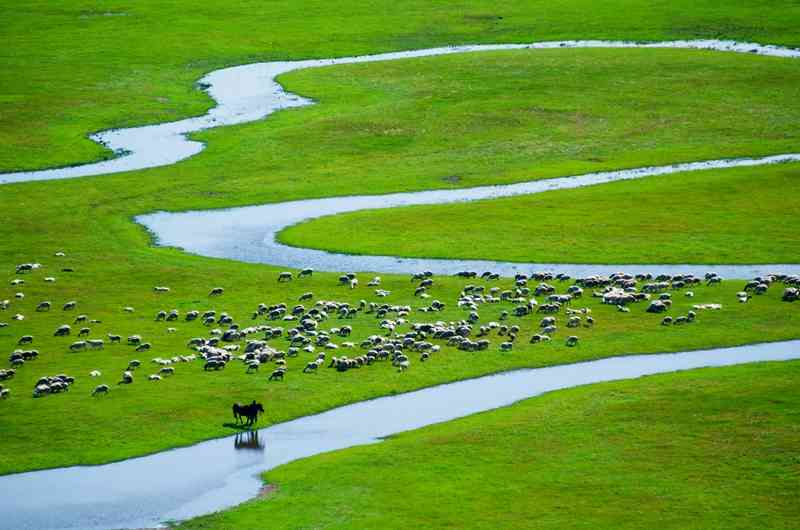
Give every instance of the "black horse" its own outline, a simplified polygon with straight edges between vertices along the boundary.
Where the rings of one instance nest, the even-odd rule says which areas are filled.
[[[250,426],[258,421],[258,414],[264,412],[263,404],[258,403],[254,400],[251,404],[245,405],[238,403],[234,403],[232,407],[233,415],[237,423],[239,423],[246,418],[247,421],[245,425]]]

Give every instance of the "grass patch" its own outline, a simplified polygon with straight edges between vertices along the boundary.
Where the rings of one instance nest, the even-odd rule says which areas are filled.
[[[0,168],[7,170],[40,168],[95,160],[111,155],[85,137],[88,131],[158,122],[201,113],[212,103],[192,86],[208,70],[231,65],[275,59],[340,56],[465,43],[519,42],[574,38],[657,40],[671,38],[728,38],[800,46],[800,7],[791,0],[765,3],[755,0],[735,0],[718,6],[686,1],[615,0],[601,4],[587,0],[536,1],[500,6],[489,0],[447,2],[413,1],[324,2],[317,0],[298,2],[209,1],[199,5],[181,0],[166,4],[153,0],[72,0],[55,3],[42,0],[21,3],[6,1],[0,5],[3,23],[0,33],[5,44],[0,52]]]
[[[800,373],[800,362],[789,362],[691,371],[559,391],[502,409],[394,436],[380,444],[343,450],[290,463],[267,473],[264,478],[278,488],[267,500],[255,500],[228,511],[188,521],[178,528],[262,528],[265,521],[282,528],[641,528],[791,528],[800,515],[796,499],[800,491],[800,466],[796,449],[800,441],[800,399],[795,391]]]
[[[499,259],[507,261],[551,263],[797,263],[796,245],[800,226],[800,205],[785,196],[800,187],[800,165],[784,164],[777,166],[704,171],[647,178],[642,181],[630,181],[518,197],[442,205],[369,210],[319,218],[287,228],[279,234],[279,240],[290,245],[357,254],[398,255],[408,257]],[[325,234],[338,234],[333,240]]]

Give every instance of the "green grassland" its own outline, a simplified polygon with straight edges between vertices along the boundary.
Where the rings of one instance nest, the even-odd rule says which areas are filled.
[[[287,88],[312,98],[320,104],[273,115],[268,120],[193,135],[209,147],[196,157],[170,167],[91,178],[0,186],[0,299],[12,299],[0,320],[0,353],[9,354],[22,334],[34,334],[39,359],[23,366],[15,379],[3,383],[13,395],[0,403],[0,474],[72,464],[97,464],[186,444],[233,432],[226,424],[231,401],[264,400],[268,410],[262,421],[275,423],[346,403],[517,367],[557,364],[629,353],[684,350],[800,337],[798,305],[779,302],[780,289],[738,305],[739,280],[697,289],[692,301],[678,295],[672,315],[684,313],[693,302],[723,302],[723,310],[700,313],[697,324],[663,328],[640,304],[630,314],[585,299],[598,321],[576,348],[565,348],[561,331],[552,345],[531,346],[526,343],[538,319],[528,317],[513,353],[501,354],[494,348],[476,355],[445,348],[424,366],[412,359],[412,368],[402,375],[383,364],[342,374],[326,369],[315,375],[300,374],[310,355],[291,361],[286,382],[270,383],[233,362],[224,372],[204,373],[200,364],[179,364],[175,376],[148,384],[152,357],[187,353],[186,339],[208,333],[200,324],[153,322],[157,310],[214,309],[229,312],[244,326],[258,303],[292,302],[305,290],[319,298],[357,302],[360,298],[419,306],[407,276],[384,275],[388,299],[376,300],[364,281],[356,291],[336,287],[336,274],[277,284],[277,268],[192,256],[173,248],[153,248],[151,237],[131,220],[145,211],[217,208],[325,196],[505,183],[591,171],[796,151],[800,78],[795,60],[680,50],[555,50],[498,52],[300,71],[282,77]],[[528,2],[501,6],[494,2],[6,2],[0,7],[0,170],[42,167],[96,160],[110,154],[84,137],[88,132],[202,114],[213,103],[193,85],[203,73],[229,65],[283,58],[329,57],[472,42],[523,42],[567,38],[733,38],[800,46],[800,9],[795,2],[738,1],[712,6],[684,1]],[[680,219],[649,212],[675,227],[650,226],[663,239],[646,242],[647,230],[637,228],[625,261],[790,261],[796,210],[789,198],[797,195],[795,166],[698,173],[547,195],[546,200],[561,203],[564,226],[590,210],[606,223],[592,228],[593,237],[612,239],[655,204],[683,213]],[[519,435],[498,435],[485,461],[464,449],[465,459],[444,467],[414,467],[412,450],[397,478],[420,484],[400,487],[416,496],[459,491],[458,484],[442,482],[442,490],[425,474],[469,470],[471,479],[508,461],[502,446],[540,448],[537,453],[573,448],[540,476],[556,481],[558,465],[586,457],[573,442],[596,434],[600,445],[617,424],[576,405],[563,429],[536,430],[542,409],[527,416]],[[699,407],[728,406],[746,398],[751,387],[779,401],[796,378],[796,363],[773,378],[753,367],[737,373],[765,376],[721,384],[712,403],[695,393],[681,401],[671,417],[673,398],[705,384],[707,371],[664,380],[688,383],[662,386],[654,412],[663,412],[683,444],[698,429],[717,428],[691,412]],[[78,300],[77,312],[101,320],[91,336],[141,333],[155,348],[147,355],[116,345],[101,352],[67,353],[70,340],[51,337],[74,313],[62,313],[65,300]],[[357,482],[349,451],[299,463],[349,466],[341,475],[322,468],[340,510],[328,510],[320,525],[400,524],[394,516],[408,516],[384,500],[368,522],[352,516],[346,502]],[[496,201],[481,204],[494,226],[476,229],[475,218],[464,212],[471,239],[455,233],[446,257],[465,255],[465,245],[487,250],[486,258],[532,259],[530,244],[511,249],[489,239],[500,226],[510,238],[520,235]],[[642,461],[626,471],[605,466],[597,479],[642,488],[647,454],[668,463],[670,453],[659,453],[663,430],[649,430]],[[667,506],[685,487],[693,469],[708,469],[702,456],[716,444],[702,444],[672,481],[664,474],[654,494]],[[275,507],[288,503],[292,513],[269,517],[313,517],[308,490],[281,479]],[[464,318],[454,299],[465,281],[438,277],[431,294],[449,304],[441,315],[413,314],[413,320]],[[619,394],[602,394],[606,386],[566,394],[613,407],[638,398],[638,383],[618,384]],[[45,374],[68,373],[78,379],[69,393],[32,399],[33,382]],[[494,425],[483,416],[435,428],[444,434],[438,451],[449,452],[447,442],[470,443],[457,429],[480,427],[490,437]],[[196,523],[215,527],[263,526],[255,513],[273,501]],[[587,254],[585,234],[558,234],[550,244],[563,248],[557,261],[580,261]],[[737,433],[758,444],[791,425],[785,412],[772,423],[739,425]],[[762,480],[778,480],[775,469],[758,459],[758,448],[739,460],[753,472],[745,490]],[[508,477],[506,467],[484,487],[469,487],[484,503],[496,502]],[[609,202],[639,193],[630,220],[595,211]],[[373,248],[335,248],[370,253],[390,237],[379,240],[371,225],[392,227],[371,214],[358,230]],[[15,264],[28,261],[43,263],[22,288],[9,286]],[[379,331],[376,320],[361,314],[354,322],[354,341]],[[129,359],[144,360],[134,384],[114,385]],[[441,526],[459,505],[441,502],[441,511],[418,523]],[[554,217],[524,213],[526,224],[552,230]],[[392,252],[424,255],[431,251],[398,239]],[[508,208],[535,208],[545,196],[508,200]],[[692,498],[679,497],[695,512],[705,483],[692,482]],[[547,516],[557,520],[557,497],[542,497]],[[91,399],[94,384],[111,383],[110,396]],[[337,234],[353,233],[350,215],[337,222]],[[502,305],[481,310],[482,321],[498,318]],[[791,509],[774,502],[776,526]],[[491,524],[474,512],[463,511],[464,521]],[[51,299],[56,308],[36,314],[36,303]],[[607,501],[609,526],[622,519]],[[710,208],[709,186],[724,199]],[[207,298],[211,287],[226,289],[224,297]],[[169,285],[171,293],[153,294],[152,286]],[[410,225],[433,238],[435,227]],[[746,201],[745,184],[761,185]],[[724,513],[710,524],[733,525]],[[429,214],[446,219],[450,206]],[[580,489],[559,489],[567,500]],[[100,369],[104,377],[91,380],[88,371]],[[517,408],[493,414],[511,419]],[[650,493],[629,489],[634,500]],[[696,239],[681,239],[691,225]],[[58,278],[54,285],[42,281],[47,274]]]
[[[0,455],[0,473],[73,464],[91,464],[126,458],[234,432],[228,425],[230,403],[258,398],[266,404],[265,424],[282,421],[356,401],[513,368],[553,365],[624,354],[673,351],[796,338],[800,314],[795,306],[780,301],[780,287],[743,305],[734,300],[742,284],[734,280],[720,286],[698,287],[692,300],[678,293],[670,315],[685,314],[694,303],[723,303],[721,311],[700,312],[697,323],[681,327],[661,327],[661,316],[644,313],[645,304],[635,305],[630,313],[621,313],[613,306],[605,306],[588,296],[575,307],[590,307],[597,323],[593,329],[560,330],[549,345],[530,345],[527,340],[538,330],[539,317],[509,318],[509,324],[519,324],[522,330],[512,353],[499,353],[501,338],[491,334],[492,348],[482,353],[464,353],[447,346],[423,364],[413,357],[411,370],[399,374],[385,362],[343,374],[329,368],[312,375],[300,371],[316,354],[304,353],[288,362],[286,382],[267,382],[272,366],[266,364],[259,374],[246,375],[244,364],[234,361],[222,372],[204,372],[201,362],[176,365],[176,374],[158,383],[147,382],[146,376],[158,371],[150,359],[191,353],[186,344],[190,337],[207,336],[209,329],[197,322],[155,323],[156,311],[176,308],[181,311],[213,309],[228,312],[245,326],[258,303],[294,302],[302,292],[314,291],[320,299],[333,299],[357,303],[360,298],[395,304],[428,305],[412,295],[414,285],[405,277],[386,278],[383,287],[393,292],[388,298],[375,298],[371,289],[336,287],[335,275],[316,275],[313,279],[277,284],[275,273],[256,266],[238,266],[209,260],[221,281],[210,284],[206,273],[163,272],[143,286],[141,276],[130,274],[122,263],[115,281],[96,283],[96,272],[68,256],[60,262],[54,258],[41,259],[46,268],[26,276],[25,300],[15,301],[1,316],[11,324],[0,330],[2,350],[12,352],[20,335],[31,334],[41,357],[22,366],[15,378],[3,383],[13,395],[0,403],[0,439],[5,450]],[[69,322],[79,313],[102,322],[90,325],[94,339],[112,333],[126,336],[137,333],[154,346],[150,352],[137,353],[128,345],[107,345],[104,350],[70,353],[68,347],[77,337],[52,337],[55,328]],[[465,280],[440,278],[430,293],[450,306],[438,314],[411,313],[411,322],[463,319],[467,312],[455,307],[455,299]],[[65,373],[78,378],[69,393],[34,399],[31,394],[38,377]],[[382,332],[374,315],[362,314],[350,322],[356,344],[369,335]],[[131,359],[144,362],[131,386],[115,385]],[[482,323],[498,319],[512,304],[488,305],[481,310]],[[114,387],[107,397],[90,398],[91,389],[103,382]],[[58,440],[58,451],[25,451],[26,447],[47,445],[48,440]],[[220,298],[208,298],[208,291],[218,283],[228,291]],[[75,312],[63,312],[59,306],[70,299],[80,302]],[[582,342],[574,349],[563,343],[569,334],[577,334]],[[51,312],[34,312],[41,300],[54,302]],[[153,285],[169,285],[170,293],[151,293]],[[77,268],[75,273],[57,273],[65,263]],[[55,272],[58,281],[45,284],[42,276]],[[27,316],[21,323],[9,320],[17,312]],[[289,346],[283,338],[272,343],[281,350]],[[504,288],[511,287],[511,280],[489,283]],[[101,370],[101,378],[89,378],[90,370]],[[322,327],[342,325],[335,317]],[[127,305],[135,308],[133,315],[122,311]],[[357,351],[340,350],[339,354],[355,355]]]
[[[800,7],[792,0],[771,1],[739,0],[717,4],[677,1],[616,0],[600,3],[584,0],[532,1],[500,5],[489,0],[449,1],[286,2],[242,0],[199,3],[119,0],[71,0],[67,2],[36,0],[22,4],[6,0],[0,4],[0,35],[4,44],[0,51],[0,168],[7,170],[62,165],[107,157],[111,154],[85,138],[88,131],[156,122],[202,113],[212,102],[192,86],[203,73],[225,66],[273,59],[329,57],[467,43],[520,42],[577,38],[657,40],[675,38],[726,38],[800,46]]]
[[[749,528],[794,528],[800,514],[797,498],[800,488],[800,462],[796,451],[800,440],[800,398],[796,392],[800,363],[792,362],[692,371],[558,391],[498,410],[394,436],[380,443],[321,455],[285,465],[265,474],[265,480],[278,488],[266,498],[249,502],[231,510],[186,522],[178,528],[302,528]]]
[[[800,187],[800,168],[796,163],[772,166],[677,174],[526,196],[446,205],[409,207],[363,211],[321,218],[290,227],[279,234],[279,239],[286,244],[354,254],[400,255],[410,257],[489,259],[524,262],[623,263],[797,263],[800,226],[800,202],[786,198]],[[335,232],[336,239],[325,236]]]

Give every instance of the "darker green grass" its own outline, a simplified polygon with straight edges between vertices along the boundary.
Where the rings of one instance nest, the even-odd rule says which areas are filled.
[[[567,39],[615,39],[726,38],[800,46],[800,9],[793,0],[765,3],[752,0],[735,0],[718,6],[682,0],[667,2],[617,0],[600,4],[586,0],[537,1],[499,6],[491,1],[430,2],[417,0],[405,2],[254,2],[250,0],[197,2],[77,0],[56,3],[38,0],[22,4],[5,0],[0,7],[2,47],[0,61],[0,168],[7,170],[69,164],[111,156],[85,137],[89,131],[163,121],[202,113],[212,102],[192,86],[202,74],[224,66],[275,59],[341,56],[455,44]]]
[[[252,501],[231,510],[185,522],[179,528],[262,528],[266,525],[284,528],[751,528],[794,528],[799,517],[800,465],[796,451],[800,440],[800,399],[796,391],[800,373],[800,362],[789,362],[693,371],[559,391],[502,409],[394,436],[379,444],[348,449],[301,460],[266,473],[265,480],[278,488],[266,498]]]
[[[527,196],[446,205],[370,210],[321,218],[290,227],[278,236],[286,244],[355,254],[400,255],[410,257],[497,259],[520,262],[565,263],[797,263],[800,222],[800,204],[786,198],[800,187],[800,168],[796,163],[774,166],[679,174]],[[323,236],[330,233],[340,234],[335,240]]]

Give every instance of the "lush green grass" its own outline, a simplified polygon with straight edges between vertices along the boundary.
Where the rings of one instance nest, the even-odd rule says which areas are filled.
[[[269,365],[258,375],[247,375],[243,365],[235,361],[224,372],[204,373],[201,363],[177,364],[176,375],[158,383],[146,382],[146,376],[158,370],[149,360],[190,352],[185,345],[189,337],[208,335],[201,323],[156,323],[153,318],[158,309],[214,309],[228,312],[246,326],[257,303],[293,302],[300,293],[311,290],[320,298],[357,302],[360,298],[421,306],[425,301],[412,299],[413,284],[405,277],[391,277],[383,283],[394,294],[384,299],[374,298],[371,289],[337,288],[334,275],[323,275],[286,285],[277,283],[275,273],[259,267],[209,261],[198,273],[174,268],[165,255],[158,275],[143,277],[141,270],[134,274],[122,263],[116,281],[96,283],[97,270],[67,256],[62,265],[54,258],[41,258],[47,268],[27,277],[25,300],[15,302],[2,316],[11,326],[0,329],[0,349],[10,353],[21,335],[32,334],[41,359],[25,364],[14,379],[2,383],[12,390],[12,397],[0,403],[1,473],[72,464],[90,464],[129,457],[228,433],[230,403],[258,398],[268,405],[264,423],[283,421],[350,402],[517,367],[535,367],[623,354],[682,350],[798,337],[799,306],[781,303],[779,287],[743,306],[735,301],[734,293],[743,286],[737,280],[718,287],[699,287],[693,300],[678,294],[671,315],[684,314],[693,302],[723,302],[723,311],[701,312],[695,325],[671,328],[660,326],[661,316],[644,313],[645,305],[634,306],[632,313],[622,313],[589,297],[580,303],[592,308],[597,323],[593,329],[561,330],[550,345],[528,345],[527,340],[538,328],[539,317],[509,319],[523,328],[513,353],[499,353],[498,346],[503,339],[492,336],[493,346],[485,353],[469,354],[446,347],[423,365],[413,358],[411,371],[401,374],[384,363],[343,374],[327,369],[315,375],[301,374],[301,368],[316,355],[306,353],[290,361],[286,382],[268,383]],[[61,324],[71,322],[77,312],[99,319],[103,324],[89,325],[95,338],[110,332],[126,336],[137,332],[154,345],[149,353],[136,353],[127,345],[107,346],[103,352],[68,353],[68,346],[76,337],[54,338],[51,333]],[[410,318],[415,322],[460,319],[467,314],[455,307],[455,298],[465,280],[441,277],[430,293],[451,306],[444,312],[431,316],[414,311]],[[70,393],[34,399],[31,394],[37,378],[61,372],[78,378]],[[354,342],[381,331],[373,315],[361,315],[352,321]],[[145,362],[133,385],[117,387],[116,383],[131,358]],[[481,310],[482,322],[496,319],[509,304],[487,306]],[[57,273],[56,284],[43,283],[42,278],[65,264],[76,267],[77,273]],[[114,386],[109,396],[93,399],[89,393],[99,382]],[[56,306],[50,313],[35,313],[35,305],[47,298]],[[228,289],[220,299],[207,298],[209,288],[218,284]],[[573,332],[582,337],[578,348],[566,348],[563,340]],[[78,311],[65,313],[59,307],[69,299],[79,300]],[[58,439],[57,451],[28,451],[24,448],[43,446]],[[173,290],[168,294],[151,293],[152,285],[167,285]],[[10,322],[11,315],[18,312],[27,317],[23,322]],[[94,368],[104,373],[99,379],[87,377]],[[132,316],[121,311],[129,304],[137,310]],[[511,280],[491,283],[508,289]],[[276,347],[286,348],[285,340],[277,340]],[[165,331],[171,325],[178,329],[173,335]],[[4,280],[3,293],[13,293]],[[342,325],[335,317],[328,325]]]
[[[384,254],[421,257],[491,259],[526,262],[627,263],[797,263],[797,244],[800,227],[800,203],[785,198],[800,189],[800,165],[785,165],[672,175],[520,197],[444,205],[371,210],[321,218],[290,227],[278,236],[286,244],[357,254]]]
[[[109,154],[85,138],[87,132],[106,128],[156,122],[200,113],[211,104],[207,97],[193,89],[193,84],[203,73],[223,66],[279,58],[327,57],[475,42],[515,42],[575,38],[643,39],[696,38],[730,38],[800,46],[800,7],[792,0],[772,1],[736,0],[717,5],[683,0],[666,1],[622,0],[600,3],[587,0],[537,1],[499,5],[489,0],[451,1],[286,2],[245,0],[208,2],[137,0],[73,0],[55,3],[43,0],[22,3],[5,0],[0,7],[2,47],[0,54],[0,169],[34,168],[96,159]]]
[[[253,500],[235,509],[184,523],[183,528],[323,528],[794,528],[800,515],[800,461],[796,452],[800,441],[800,397],[797,392],[800,363],[792,362],[694,371],[560,391],[495,411],[395,436],[377,445],[354,448],[305,459],[268,472],[264,479],[278,488],[265,499]]]
[[[310,287],[322,298],[370,298],[367,288],[343,293],[334,286],[336,275],[320,275],[306,285],[277,286],[273,268],[188,256],[176,249],[157,249],[130,217],[147,211],[222,207],[324,195],[372,193],[541,178],[597,169],[787,151],[796,143],[798,69],[791,61],[738,55],[667,51],[558,50],[469,55],[298,72],[284,78],[287,86],[319,101],[321,105],[279,114],[266,121],[201,133],[210,146],[203,154],[172,167],[111,176],[0,187],[2,208],[0,270],[7,271],[0,298],[13,298],[13,264],[36,260],[46,264],[22,290],[28,297],[1,315],[4,321],[19,310],[29,318],[0,331],[0,349],[10,352],[20,334],[35,333],[42,358],[21,369],[8,401],[0,403],[0,473],[70,464],[104,462],[225,434],[229,402],[257,397],[269,403],[266,421],[279,421],[352,401],[518,366],[535,366],[624,353],[692,348],[797,337],[797,308],[777,302],[777,291],[744,307],[731,302],[738,283],[699,293],[696,301],[723,301],[726,310],[702,316],[696,327],[661,329],[657,317],[597,308],[598,328],[581,332],[583,344],[568,351],[561,343],[502,356],[494,350],[466,364],[463,354],[449,351],[401,376],[382,366],[345,374],[300,375],[295,365],[286,382],[267,385],[266,374],[248,377],[233,365],[226,373],[203,374],[199,366],[179,365],[176,377],[156,385],[138,381],[96,401],[87,397],[94,383],[114,382],[128,360],[183,352],[186,338],[201,333],[199,325],[178,324],[173,336],[151,321],[156,309],[216,307],[245,321],[256,303],[288,301]],[[39,167],[99,158],[104,152],[83,138],[87,131],[171,119],[203,112],[211,102],[191,86],[202,73],[225,65],[277,58],[322,57],[470,42],[513,42],[565,38],[618,38],[729,37],[800,45],[797,6],[742,1],[710,8],[687,2],[621,2],[601,5],[584,1],[504,6],[503,20],[493,19],[496,3],[358,4],[359,10],[329,3],[170,3],[37,2],[3,6],[0,88],[0,168]],[[142,333],[156,346],[146,357],[121,345],[99,353],[66,354],[66,341],[49,336],[65,315],[33,313],[35,303],[78,299],[80,311],[103,321],[93,332]],[[29,396],[36,377],[63,372],[79,377],[72,393],[35,400]],[[393,302],[410,302],[410,285],[405,277],[385,277]],[[462,282],[447,278],[432,293],[452,304]],[[76,273],[66,275],[51,254],[62,248]],[[360,318],[355,339],[377,330],[374,322]],[[221,300],[206,299],[208,289],[219,284],[228,290]],[[153,285],[170,285],[169,295],[152,294]],[[86,377],[96,367],[106,373],[100,382]],[[41,282],[45,273],[59,277],[54,286]],[[138,308],[133,317],[120,312],[126,304]],[[486,308],[484,318],[496,317],[500,307]],[[450,309],[442,318],[460,318],[463,313]]]
[[[209,131],[198,136],[210,144],[203,154],[172,167],[92,178],[4,186],[2,190],[7,223],[0,227],[9,262],[28,259],[28,249],[68,246],[72,252],[120,263],[121,259],[143,266],[141,258],[160,268],[158,256],[145,248],[149,238],[128,220],[134,215],[157,209],[175,210],[232,206],[324,195],[371,193],[516,181],[614,168],[731,156],[783,152],[794,148],[798,110],[792,98],[800,86],[796,65],[790,61],[742,55],[656,50],[557,50],[477,54],[380,64],[346,66],[293,73],[285,80],[291,88],[320,100],[320,105],[281,113],[261,122]],[[670,97],[665,92],[680,93],[685,86],[711,87],[692,96]],[[641,72],[657,65],[663,74],[642,79]],[[773,227],[764,225],[761,232],[767,240]],[[759,109],[758,115],[736,109]],[[737,122],[718,117],[731,114]]]

